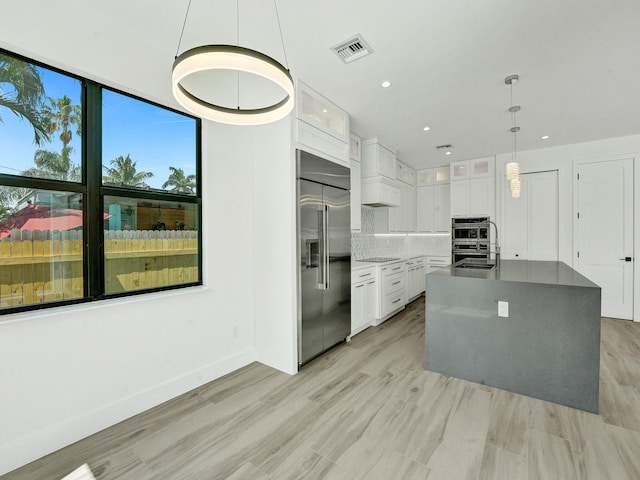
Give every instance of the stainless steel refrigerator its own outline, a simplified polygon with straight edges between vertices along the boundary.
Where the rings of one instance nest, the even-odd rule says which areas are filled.
[[[350,169],[303,151],[297,150],[297,173],[298,215],[297,219],[299,263],[298,282],[298,362],[301,366],[347,338],[350,334],[351,324],[351,303],[350,290],[351,258],[350,205]]]

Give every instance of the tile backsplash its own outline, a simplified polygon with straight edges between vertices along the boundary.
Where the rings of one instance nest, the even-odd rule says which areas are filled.
[[[351,233],[352,257],[354,261],[372,257],[405,257],[425,255],[449,256],[451,251],[451,235],[409,234],[374,234],[374,208],[362,206],[361,211],[362,215],[361,222],[361,233]]]

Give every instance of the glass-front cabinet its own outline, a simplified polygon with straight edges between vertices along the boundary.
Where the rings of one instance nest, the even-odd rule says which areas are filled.
[[[295,136],[297,147],[345,166],[349,166],[350,156],[350,126],[348,113],[343,110],[319,93],[298,79],[296,86],[296,109]]]
[[[329,100],[299,80],[297,94],[298,98],[297,105],[298,118],[346,143],[350,143],[349,117],[347,113]]]

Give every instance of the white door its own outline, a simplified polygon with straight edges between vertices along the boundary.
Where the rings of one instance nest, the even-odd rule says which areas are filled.
[[[550,171],[526,173],[521,175],[521,194],[519,198],[512,198],[507,184],[507,188],[503,194],[504,201],[505,221],[503,230],[502,245],[503,258],[549,261],[557,261],[559,257],[559,213],[558,190],[558,171]]]
[[[602,316],[626,319],[633,319],[633,159],[617,160],[585,163],[581,162],[577,164],[577,213],[575,221],[575,240],[577,247],[577,270],[602,288]]]

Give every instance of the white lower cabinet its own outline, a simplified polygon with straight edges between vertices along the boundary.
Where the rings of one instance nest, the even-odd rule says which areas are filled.
[[[360,332],[375,323],[378,313],[378,292],[377,267],[371,267],[352,271],[351,302],[351,334],[352,336]]]
[[[381,323],[405,307],[406,301],[406,267],[404,262],[399,262],[385,265],[380,267],[380,309],[379,314],[376,320],[376,325]]]
[[[406,261],[407,281],[406,288],[406,292],[407,302],[414,300],[424,292],[426,269],[425,265],[426,261],[426,257],[417,257]]]

